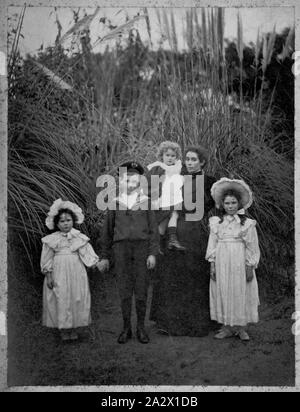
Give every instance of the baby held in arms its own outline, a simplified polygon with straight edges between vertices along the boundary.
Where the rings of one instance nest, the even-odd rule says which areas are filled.
[[[161,143],[158,149],[158,160],[148,166],[148,177],[151,182],[151,197],[153,206],[156,210],[156,216],[159,227],[159,232],[162,237],[168,230],[168,249],[182,251],[186,250],[180,243],[177,236],[177,224],[179,216],[177,211],[181,209],[183,201],[182,189],[184,180],[181,174],[182,165],[181,158],[181,148],[176,142],[166,141]],[[159,179],[159,184],[154,184],[154,175]]]

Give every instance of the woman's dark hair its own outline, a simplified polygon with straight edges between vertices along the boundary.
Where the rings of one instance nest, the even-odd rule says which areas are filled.
[[[54,217],[54,230],[57,231],[59,230],[58,225],[60,218],[63,214],[67,214],[71,216],[73,221],[73,226],[75,226],[77,222],[77,218],[73,211],[70,211],[72,210],[65,208],[67,209],[60,209],[58,214]]]
[[[191,152],[196,153],[198,157],[200,162],[203,163],[204,161],[204,167],[205,167],[209,159],[209,157],[208,150],[202,146],[190,146],[186,148],[185,153],[185,158],[188,152]]]
[[[222,197],[222,201],[223,203],[228,196],[236,198],[239,204],[239,209],[242,209],[241,197],[240,193],[232,189],[225,191]],[[226,213],[223,207],[224,206],[221,206],[220,211],[220,224],[223,223],[224,219],[224,217]],[[247,216],[245,215],[239,215],[241,222],[242,227],[245,223],[247,219]]]

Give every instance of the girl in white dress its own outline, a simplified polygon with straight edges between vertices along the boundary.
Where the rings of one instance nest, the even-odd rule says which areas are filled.
[[[243,181],[224,178],[214,184],[211,190],[212,196],[216,203],[216,207],[220,209],[223,215],[222,217],[211,217],[210,222],[210,234],[206,257],[211,264],[210,304],[211,318],[224,326],[215,337],[221,339],[231,337],[235,334],[243,341],[250,340],[246,327],[248,323],[257,323],[259,319],[258,312],[259,300],[258,285],[255,272],[260,259],[260,253],[255,221],[245,216],[245,210],[249,208],[253,202],[252,193],[248,185]]]
[[[58,199],[53,204],[48,214],[46,221],[46,226],[51,230],[56,231],[42,239],[43,246],[41,258],[41,270],[45,277],[43,296],[43,325],[50,328],[58,328],[61,332],[61,337],[63,341],[72,340],[77,340],[78,336],[75,329],[79,327],[84,327],[89,325],[91,321],[90,313],[91,299],[87,274],[85,266],[90,267],[96,267],[99,261],[98,257],[89,243],[89,238],[74,228],[74,225],[83,223],[84,217],[81,210],[78,206],[71,202]]]

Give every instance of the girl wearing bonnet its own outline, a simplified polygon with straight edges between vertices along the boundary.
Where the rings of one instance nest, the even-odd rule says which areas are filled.
[[[250,339],[246,329],[247,323],[257,323],[259,319],[258,314],[259,299],[258,286],[255,272],[260,259],[260,252],[256,227],[256,221],[246,217],[245,212],[253,203],[252,191],[243,180],[232,180],[223,178],[212,186],[211,193],[217,207],[221,212],[221,217],[211,217],[210,222],[210,234],[206,258],[211,264],[210,309],[212,319],[223,325],[222,329],[215,337],[219,339],[225,339],[235,335],[245,342]]]
[[[99,259],[89,242],[89,238],[75,228],[75,224],[82,224],[84,220],[84,216],[80,208],[75,204],[58,198],[51,207],[46,220],[46,226],[55,232],[43,238],[42,239],[43,247],[41,257],[41,270],[45,277],[43,295],[43,325],[50,328],[56,328],[60,330],[62,340],[65,341],[78,339],[76,328],[88,326],[91,321],[90,313],[91,299],[86,267],[96,267],[99,261]]]

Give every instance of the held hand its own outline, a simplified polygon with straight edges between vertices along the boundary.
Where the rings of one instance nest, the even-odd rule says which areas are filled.
[[[156,265],[156,257],[152,255],[150,255],[147,260],[147,266],[148,270],[152,270],[155,269]]]
[[[211,280],[213,280],[215,283],[216,279],[216,272],[215,263],[213,262],[211,262],[210,270],[210,274]]]
[[[46,276],[47,282],[47,286],[50,290],[54,290],[52,289],[56,286],[55,285],[52,273],[50,272],[48,272]]]
[[[246,279],[248,283],[252,282],[254,278],[254,268],[250,266],[246,266]]]
[[[97,265],[98,270],[102,273],[108,272],[110,268],[110,264],[108,259],[102,259]]]

